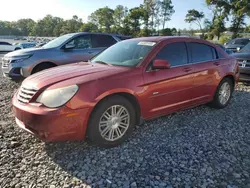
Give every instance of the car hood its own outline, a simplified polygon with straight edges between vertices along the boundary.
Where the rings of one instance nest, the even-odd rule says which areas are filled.
[[[250,53],[236,53],[232,54],[233,57],[245,59],[250,59]]]
[[[30,48],[26,49],[22,49],[11,52],[6,54],[5,57],[10,57],[19,56],[33,54],[37,52],[45,51],[48,49],[38,48]]]
[[[30,76],[24,80],[22,84],[29,88],[33,88],[40,89],[44,87],[47,87],[60,82],[76,78],[74,85],[75,84],[80,84],[89,81],[90,79],[94,80],[99,79],[105,78],[104,77],[123,72],[128,70],[132,68],[128,67],[123,67],[104,65],[99,64],[95,63],[96,64],[90,64],[85,62],[81,62],[79,63],[71,64],[48,69],[49,70],[42,71],[33,75]]]
[[[244,47],[244,45],[236,44],[231,44],[224,46],[227,48],[233,48]]]

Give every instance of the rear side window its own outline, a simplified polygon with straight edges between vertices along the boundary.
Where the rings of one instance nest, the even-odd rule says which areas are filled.
[[[209,61],[216,59],[216,55],[214,49],[214,48],[204,44],[200,43],[188,43],[188,44],[190,51],[192,59],[192,63],[204,62]]]
[[[116,43],[117,42],[112,36],[106,35],[92,35],[92,40],[93,48],[105,47],[109,47]]]
[[[176,43],[172,43],[168,44],[160,50],[160,52],[156,55],[155,59],[159,59],[166,60],[170,63],[171,67],[179,66],[184,65],[188,63],[188,59],[186,46],[184,42],[178,42]]]

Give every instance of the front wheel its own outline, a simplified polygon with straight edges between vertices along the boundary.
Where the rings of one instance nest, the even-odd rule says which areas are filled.
[[[223,79],[217,88],[217,90],[215,94],[214,98],[210,105],[215,108],[220,109],[225,108],[229,103],[231,99],[233,91],[233,84],[231,80],[232,79],[226,78],[224,79]]]
[[[88,126],[87,135],[89,140],[93,143],[102,147],[114,147],[120,144],[126,140],[133,130],[134,126],[136,122],[136,114],[132,104],[125,98],[121,96],[114,96],[109,98],[105,99],[98,105],[91,116]]]

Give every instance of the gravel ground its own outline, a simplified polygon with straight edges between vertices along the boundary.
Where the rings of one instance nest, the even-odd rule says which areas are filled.
[[[225,187],[229,188],[242,187],[250,187],[250,116],[249,112],[250,100],[250,87],[239,85],[230,105],[225,110],[216,110],[203,106],[177,113],[150,121],[137,128],[127,142],[119,147],[110,149],[102,149],[80,142],[45,144],[19,129],[15,124],[10,102],[13,92],[19,85],[0,76],[0,86],[1,90],[0,107],[0,187],[48,187],[52,188],[59,187],[166,187]]]

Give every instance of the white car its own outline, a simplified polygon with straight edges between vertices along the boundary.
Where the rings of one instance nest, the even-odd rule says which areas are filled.
[[[17,45],[13,45],[7,42],[1,42],[0,40],[0,52],[12,52],[12,51],[21,49],[21,47]]]

